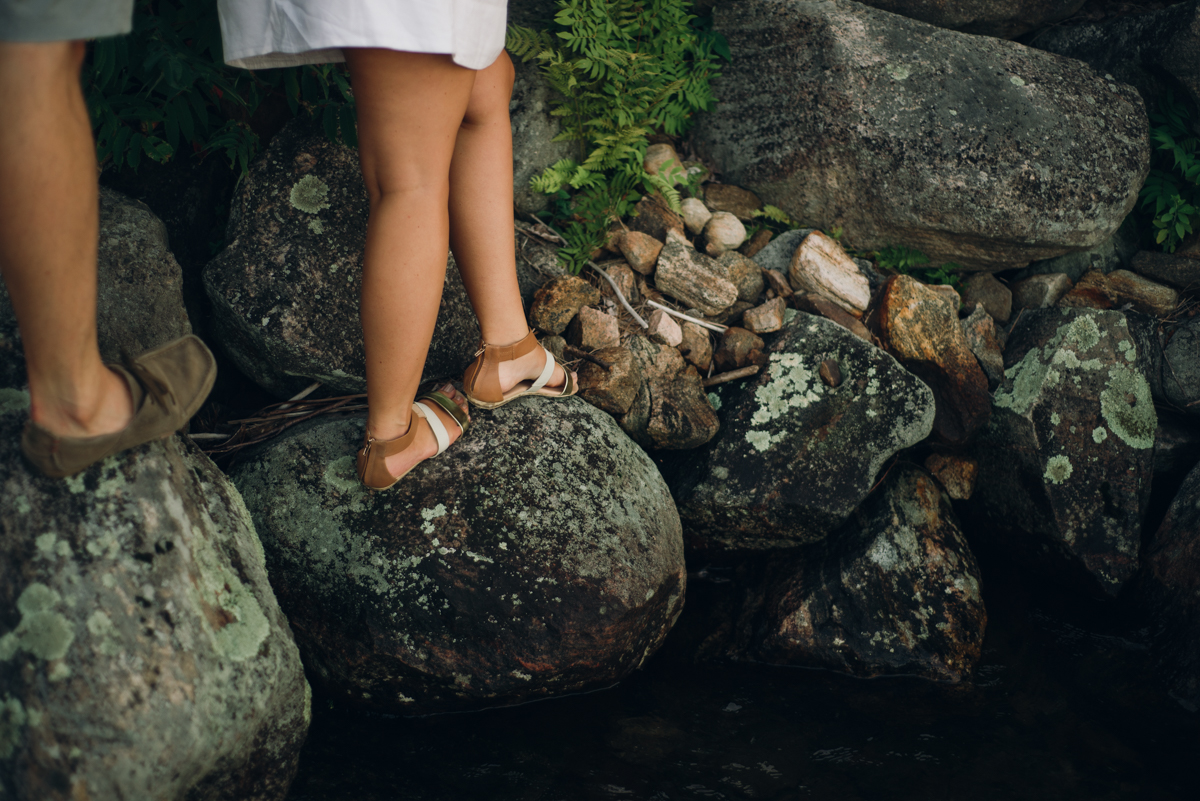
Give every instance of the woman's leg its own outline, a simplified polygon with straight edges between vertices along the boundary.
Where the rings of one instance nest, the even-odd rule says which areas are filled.
[[[352,76],[357,108],[360,161],[371,204],[364,258],[361,311],[365,347],[369,429],[378,440],[389,440],[405,434],[411,422],[411,405],[416,393],[434,328],[444,280],[449,233],[448,204],[450,165],[458,132],[470,97],[476,72],[456,66],[448,56],[375,49],[347,49],[346,55]],[[436,440],[424,425],[414,446],[387,459],[387,468],[394,476],[436,452]],[[459,431],[447,413],[438,411],[453,438]],[[465,399],[456,393],[452,396],[465,409]]]
[[[529,332],[517,280],[514,248],[512,144],[509,111],[514,73],[508,54],[504,51],[492,65],[477,73],[457,138],[450,167],[450,190],[449,201],[451,245],[486,343],[504,346],[522,339]],[[521,381],[536,378],[545,366],[545,357],[539,349],[517,360],[500,364],[500,386],[505,392]],[[561,367],[557,367],[547,386],[560,386],[565,378]]]

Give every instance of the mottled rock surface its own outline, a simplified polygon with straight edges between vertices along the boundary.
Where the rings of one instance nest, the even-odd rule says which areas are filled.
[[[1162,389],[1166,400],[1194,415],[1200,415],[1200,317],[1194,317],[1172,331],[1163,352]]]
[[[917,675],[945,682],[966,679],[980,657],[987,617],[980,590],[980,573],[974,557],[936,483],[919,468],[908,466],[895,470],[843,528],[819,544],[771,565],[761,586],[750,592],[738,625],[735,653],[769,663],[827,668],[858,676]]]
[[[762,208],[764,204],[754,193],[735,185],[709,183],[704,188],[704,199],[706,206],[715,213],[725,212],[732,214],[742,220],[749,221],[753,219],[754,212]]]
[[[799,312],[769,346],[769,365],[756,377],[722,391],[721,433],[670,479],[689,540],[701,548],[757,549],[794,546],[819,540],[845,521],[871,489],[880,468],[892,454],[925,438],[933,427],[933,396],[923,383],[899,366],[892,357],[827,320]],[[835,390],[824,385],[817,375],[825,360],[836,360],[843,380]]]
[[[700,116],[693,137],[696,147],[722,167],[725,176],[807,224],[830,230],[839,225],[861,250],[899,244],[922,250],[936,263],[953,261],[972,269],[1001,270],[1098,244],[1115,232],[1134,205],[1149,164],[1148,122],[1142,101],[1133,88],[1106,80],[1085,65],[1002,40],[945,30],[846,0],[789,0],[777,2],[733,3],[715,8],[715,29],[727,36],[734,58],[712,87],[720,100],[715,110]]]
[[[658,261],[654,280],[658,290],[677,299],[684,304],[699,309],[704,315],[716,315],[730,307],[738,299],[738,289],[731,281],[724,277],[722,268],[712,259],[694,250],[681,234],[672,230],[668,235]]]
[[[1003,352],[994,321],[980,305],[976,305],[973,312],[960,322],[967,345],[976,358],[987,379],[988,389],[993,391],[1004,378]]]
[[[552,334],[561,334],[584,306],[599,304],[601,297],[601,292],[583,278],[568,275],[552,279],[536,291],[529,312],[529,323],[539,330]]]
[[[1004,38],[1012,38],[1071,16],[1084,5],[1084,0],[862,0],[867,5],[942,27],[980,35]]]
[[[742,222],[734,214],[727,212],[715,212],[705,226],[703,232],[706,242],[705,250],[709,256],[716,258],[727,252],[735,250],[745,242],[747,235],[746,229]]]
[[[821,295],[855,316],[860,316],[869,304],[871,296],[869,280],[860,272],[857,264],[845,253],[841,245],[820,231],[814,231],[803,239],[791,259],[788,271],[789,282],[795,290]]]
[[[1041,309],[1053,306],[1074,286],[1071,280],[1064,272],[1035,275],[1020,281],[1013,285],[1013,308],[1017,310],[1026,309]]]
[[[192,332],[182,294],[183,281],[181,268],[170,250],[165,226],[145,204],[106,188],[100,188],[99,242],[97,271],[97,326],[101,356],[107,362],[120,362]],[[0,387],[22,387],[26,383],[24,358],[15,316],[4,284],[0,281]]]
[[[663,450],[684,450],[697,447],[711,440],[718,430],[719,421],[708,400],[696,367],[686,364],[678,349],[654,343],[643,337],[633,337],[629,342],[641,379],[640,387],[629,412],[619,420],[620,425],[634,440],[645,447]]]
[[[1200,287],[1200,258],[1150,251],[1140,251],[1133,257],[1131,267],[1133,271],[1157,281],[1182,289],[1194,289]]]
[[[1145,371],[1145,360],[1123,313],[1085,309],[1050,309],[1025,313],[1011,332],[1005,355],[1005,381],[995,394],[992,418],[974,453],[981,466],[973,512],[978,530],[1016,553],[1049,558],[1086,571],[1103,591],[1114,595],[1137,570],[1142,521],[1149,495],[1157,417]]]
[[[682,608],[685,576],[679,524],[670,495],[653,462],[619,430],[610,417],[578,399],[555,402],[522,399],[491,413],[476,412],[472,431],[440,457],[424,462],[389,492],[369,493],[354,475],[354,453],[363,435],[361,419],[326,420],[296,427],[243,459],[232,473],[258,526],[281,607],[287,611],[311,676],[348,703],[395,713],[414,714],[495,706],[608,686],[636,668],[657,648]]]
[[[720,335],[718,347],[713,356],[717,371],[728,371],[738,369],[753,364],[765,364],[768,358],[765,354],[765,342],[752,331],[734,325]]]
[[[716,260],[725,277],[737,287],[737,299],[753,303],[758,300],[764,289],[764,277],[763,272],[756,262],[737,252],[729,252],[722,255]]]
[[[1167,317],[1173,313],[1179,302],[1179,294],[1176,290],[1126,270],[1116,270],[1106,276],[1106,280],[1118,303],[1122,305],[1128,305],[1140,312],[1157,317]]]
[[[977,303],[982,305],[988,314],[997,322],[1004,323],[1008,321],[1012,310],[1012,293],[1008,288],[991,274],[985,273],[969,277],[963,282],[962,293],[962,303],[968,308],[974,308]]]
[[[609,370],[586,360],[578,367],[579,393],[581,398],[602,410],[617,416],[627,414],[640,388],[641,377],[629,348],[617,346],[599,350],[593,355],[611,365]]]
[[[262,549],[240,495],[220,471],[186,439],[176,436],[118,454],[65,481],[35,476],[17,450],[24,403],[16,390],[0,390],[0,695],[0,785],[20,799],[196,799],[200,801],[278,801],[285,798],[310,721],[309,692],[293,637],[268,584]]]
[[[925,460],[925,467],[942,485],[953,500],[967,500],[972,496],[978,475],[978,464],[975,460],[951,454],[933,453]]]
[[[514,202],[516,211],[521,214],[542,211],[550,201],[548,196],[533,189],[529,184],[532,179],[560,160],[574,156],[574,149],[571,142],[553,140],[561,131],[560,118],[551,116],[552,104],[555,94],[535,64],[514,59],[515,77],[509,112],[511,121],[513,149]]]

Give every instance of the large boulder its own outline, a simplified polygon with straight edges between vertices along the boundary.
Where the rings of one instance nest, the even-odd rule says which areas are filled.
[[[192,332],[182,293],[183,280],[181,268],[169,249],[166,227],[145,204],[106,188],[100,188],[99,239],[97,270],[97,327],[101,356],[107,362],[119,362]],[[5,286],[0,281],[0,387],[21,387],[26,383],[24,358],[15,315]]]
[[[803,548],[796,555],[771,563],[764,581],[749,591],[737,627],[733,655],[776,664],[821,667],[865,677],[905,674],[952,682],[966,678],[981,655],[986,619],[978,566],[937,483],[921,469],[908,465],[895,470],[877,491],[870,496],[845,527],[820,544]]]
[[[0,390],[0,699],[0,787],[21,799],[197,799],[230,801],[284,799],[310,721],[310,695],[292,635],[268,584],[262,549],[238,491],[190,441],[177,435],[109,458],[70,479],[51,480],[32,473],[17,450],[25,400],[15,389]]]
[[[1115,595],[1137,569],[1143,517],[1149,497],[1157,419],[1145,370],[1147,360],[1123,313],[1090,309],[1049,309],[1024,313],[1011,333],[1005,352],[1006,378],[995,394],[991,423],[976,446],[980,472],[972,504],[973,530],[1014,553],[1067,562],[1077,575],[1090,575],[1094,585]]]
[[[1195,709],[1200,708],[1200,465],[1189,473],[1145,553],[1145,570],[1138,583],[1138,597],[1152,621],[1152,652],[1160,670],[1174,696]]]
[[[602,412],[581,401],[523,400],[475,417],[473,429],[442,456],[422,464],[388,492],[369,492],[354,475],[354,454],[363,436],[361,419],[335,419],[299,426],[243,458],[232,473],[262,536],[273,581],[313,678],[348,702],[392,713],[415,714],[495,706],[608,686],[639,666],[660,644],[682,608],[685,586],[682,537],[675,507],[654,463]]]
[[[1101,78],[1085,65],[1002,40],[948,31],[846,0],[753,0],[715,9],[715,28],[727,37],[734,58],[714,85],[718,107],[699,118],[694,136],[697,147],[721,166],[725,176],[801,221],[828,230],[840,226],[861,250],[899,244],[922,250],[936,263],[953,261],[972,269],[1001,270],[1095,245],[1110,237],[1133,207],[1149,166],[1148,122],[1140,96],[1130,87]]]
[[[1152,106],[1166,89],[1181,89],[1193,107],[1200,109],[1200,0],[1188,0],[1150,14],[1121,16],[1102,23],[1050,27],[1030,39],[1030,46],[1086,62],[1097,71],[1137,88],[1148,106]]]
[[[1084,5],[1085,0],[861,0],[864,4],[942,27],[973,34],[1004,38],[1013,38],[1045,25],[1063,20],[1075,13]]]
[[[720,432],[708,446],[691,454],[670,478],[689,542],[701,548],[756,549],[796,546],[817,541],[844,523],[871,490],[884,463],[898,451],[918,443],[930,433],[934,417],[934,397],[926,385],[898,365],[894,358],[826,319],[798,311],[769,348],[769,363],[757,377],[721,393]],[[841,379],[830,387],[820,376],[824,362],[832,362]]]
[[[516,74],[510,107],[513,149],[514,201],[517,212],[524,214],[543,210],[549,202],[548,196],[531,188],[529,181],[560,160],[578,155],[571,142],[553,140],[561,131],[560,117],[551,116],[552,104],[557,95],[535,65],[517,60],[514,64]]]

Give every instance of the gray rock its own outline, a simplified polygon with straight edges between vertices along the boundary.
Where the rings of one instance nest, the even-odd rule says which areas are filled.
[[[756,262],[736,252],[728,252],[721,255],[717,261],[723,275],[737,287],[737,300],[755,303],[763,292],[765,283],[763,272]]]
[[[942,27],[973,34],[1003,38],[1013,38],[1048,24],[1068,18],[1084,5],[1085,0],[981,0],[880,0],[862,0],[867,5]]]
[[[970,309],[981,303],[990,316],[998,323],[1006,323],[1011,315],[1012,305],[1012,294],[1008,287],[990,274],[985,273],[972,276],[964,280],[961,303]]]
[[[1053,307],[1072,287],[1072,280],[1065,273],[1049,273],[1030,276],[1012,285],[1013,309],[1017,310],[1028,309],[1033,310]]]
[[[1118,230],[1108,239],[1095,246],[1054,258],[1036,261],[1016,273],[1012,280],[1019,281],[1034,275],[1061,273],[1066,274],[1072,282],[1076,282],[1089,271],[1096,270],[1106,274],[1128,266],[1138,248],[1140,235],[1132,218],[1127,218]]]
[[[985,310],[981,304],[976,304],[971,314],[960,323],[968,347],[975,356],[987,379],[989,390],[994,390],[1003,381],[1004,375],[1003,354],[993,318]]]
[[[860,250],[903,244],[924,251],[935,264],[951,260],[972,269],[999,271],[1101,243],[1116,231],[1135,203],[1149,163],[1148,123],[1141,99],[1131,87],[1107,81],[1083,65],[1002,40],[948,31],[845,0],[757,1],[716,7],[715,28],[726,36],[736,57],[713,86],[720,101],[715,110],[699,117],[693,138],[699,150],[720,165],[725,176],[799,219],[829,230],[839,225]],[[1080,151],[1095,155],[1081,162]]]
[[[1152,106],[1166,89],[1183,90],[1193,108],[1200,107],[1200,2],[1189,0],[1150,14],[1122,16],[1104,23],[1049,27],[1030,39],[1030,46],[1086,62],[1099,73],[1135,87],[1141,94],[1147,106]]]
[[[608,686],[639,666],[658,647],[681,610],[685,587],[683,547],[675,506],[653,462],[619,430],[610,417],[582,401],[519,400],[491,413],[476,413],[473,430],[439,458],[426,461],[385,494],[368,492],[354,474],[354,454],[363,436],[361,419],[327,419],[295,428],[244,458],[232,472],[259,529],[281,605],[288,613],[312,678],[349,703],[394,713],[415,714],[503,705]]]
[[[1163,354],[1162,383],[1164,397],[1169,402],[1193,415],[1200,415],[1200,317],[1193,317],[1170,333]]]
[[[1063,561],[1109,594],[1116,594],[1137,569],[1142,521],[1149,495],[1157,420],[1144,358],[1123,313],[1081,308],[1025,312],[1012,331],[1005,352],[1005,381],[995,394],[992,421],[975,448],[981,471],[973,500],[979,530],[1016,553]]]
[[[670,480],[690,542],[701,548],[758,549],[794,546],[819,540],[845,522],[870,491],[883,464],[895,453],[924,439],[932,429],[935,405],[930,389],[888,355],[828,320],[799,311],[769,347],[769,364],[758,376],[721,393],[721,431],[709,446],[693,455]],[[837,388],[826,387],[818,377],[820,364],[828,359],[837,362],[843,380]]]
[[[787,275],[795,252],[805,238],[816,229],[808,228],[789,230],[772,238],[769,243],[756,253],[753,259],[763,270],[772,270]]]
[[[1200,287],[1200,258],[1150,251],[1140,251],[1133,257],[1131,265],[1132,271],[1150,278],[1185,290]]]
[[[100,188],[99,243],[97,270],[97,326],[101,356],[107,362],[120,362],[189,333],[191,329],[182,294],[182,270],[169,249],[166,228],[145,204],[106,188]],[[26,384],[24,359],[15,315],[5,286],[0,281],[0,387],[20,387]]]
[[[921,469],[908,465],[893,472],[844,527],[820,544],[802,549],[798,555],[772,563],[762,584],[751,590],[738,623],[734,655],[768,663],[820,667],[859,676],[916,675],[942,681],[966,679],[980,657],[987,617],[980,591],[980,573],[974,557],[939,486]]]
[[[530,188],[530,180],[560,160],[576,155],[571,142],[553,140],[561,131],[560,118],[551,116],[552,103],[556,95],[533,63],[526,63],[516,60],[514,64],[516,73],[510,108],[510,113],[513,141],[514,202],[517,213],[524,214],[540,211],[548,205],[549,197]]]
[[[224,475],[187,439],[175,436],[113,456],[72,478],[51,481],[31,472],[18,452],[19,428],[24,421],[22,392],[0,390],[0,582],[0,785],[20,800],[116,799],[281,800],[286,796],[310,719],[310,694],[290,630],[268,585],[262,549],[240,495]]]

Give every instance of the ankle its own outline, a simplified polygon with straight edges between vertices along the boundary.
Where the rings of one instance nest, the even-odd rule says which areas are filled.
[[[72,436],[86,436],[118,430],[127,422],[133,411],[128,388],[123,378],[102,365],[99,371],[86,373],[73,382],[49,382],[40,380],[34,375],[30,375],[30,418],[40,426],[58,434]]]
[[[374,421],[368,418],[367,428],[373,438],[380,441],[390,441],[406,435],[411,428],[412,420],[411,414],[404,419],[391,418],[390,420]]]

